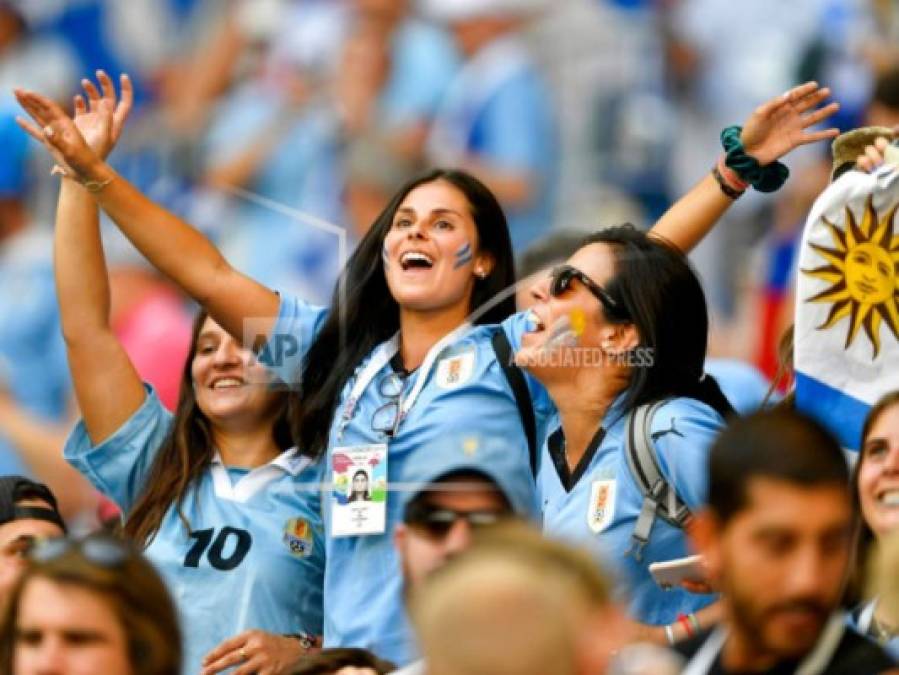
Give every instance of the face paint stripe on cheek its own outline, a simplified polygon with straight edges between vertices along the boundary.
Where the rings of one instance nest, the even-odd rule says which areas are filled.
[[[389,254],[386,241],[384,241],[382,247],[382,258],[385,269],[389,267]]]
[[[457,269],[465,265],[471,261],[473,257],[470,242],[466,242],[461,245],[455,254],[456,261],[454,265],[454,269]]]

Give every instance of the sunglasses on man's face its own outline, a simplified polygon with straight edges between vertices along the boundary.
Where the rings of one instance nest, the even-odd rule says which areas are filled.
[[[566,264],[554,268],[550,276],[551,280],[549,291],[551,296],[558,297],[570,289],[572,280],[576,279],[586,287],[588,291],[598,299],[606,310],[612,315],[619,316],[623,315],[623,309],[611,296],[608,292],[580,270],[570,265]]]
[[[501,512],[484,510],[466,511],[460,511],[423,504],[418,505],[410,505],[405,514],[404,521],[408,526],[420,531],[433,540],[439,540],[444,538],[458,521],[465,520],[471,529],[480,529],[495,525],[506,515]]]

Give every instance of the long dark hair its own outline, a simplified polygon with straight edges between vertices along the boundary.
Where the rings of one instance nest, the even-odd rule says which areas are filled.
[[[208,313],[201,309],[194,319],[189,353],[184,366],[177,407],[168,435],[156,455],[143,490],[127,517],[123,529],[124,534],[140,546],[146,546],[157,532],[164,516],[173,503],[176,507],[179,517],[187,530],[192,529],[183,512],[183,502],[188,489],[210,465],[215,453],[210,423],[198,406],[193,384],[192,365],[196,352],[198,339]],[[277,446],[283,450],[293,446],[288,419],[288,399],[285,392],[278,404],[280,409],[275,418],[272,433]]]
[[[479,238],[479,250],[488,252],[494,257],[494,266],[490,274],[482,280],[476,280],[470,303],[472,312],[514,285],[515,277],[511,243],[505,216],[494,195],[477,179],[464,171],[437,169],[411,180],[398,191],[378,217],[347,263],[331,301],[327,318],[307,354],[301,375],[302,406],[293,406],[292,429],[303,452],[317,458],[327,447],[331,421],[344,385],[361,361],[377,346],[399,330],[399,308],[388,288],[382,262],[383,242],[392,225],[396,212],[408,194],[418,186],[437,181],[445,181],[461,191],[467,199]],[[514,297],[510,294],[476,319],[479,324],[499,323],[515,311]],[[346,307],[341,306],[341,290],[346,294]],[[347,323],[341,326],[341,317],[345,317]]]
[[[852,472],[851,481],[851,489],[856,519],[855,551],[853,568],[847,594],[847,604],[853,605],[861,601],[864,589],[865,578],[867,571],[869,554],[876,540],[875,534],[864,518],[861,508],[861,500],[858,484],[860,471],[865,460],[865,444],[873,427],[884,412],[899,404],[899,389],[888,393],[881,397],[869,411],[864,423],[861,436],[858,457]]]
[[[651,366],[633,368],[622,409],[625,413],[640,405],[678,396],[691,397],[709,405],[723,416],[733,415],[734,411],[713,378],[704,374],[708,329],[708,318],[706,300],[698,278],[681,252],[667,242],[638,230],[629,223],[601,230],[587,237],[582,245],[601,243],[611,246],[616,273],[606,284],[607,291],[624,311],[614,317],[603,308],[604,316],[612,323],[633,323],[640,337],[639,349],[651,356]]]

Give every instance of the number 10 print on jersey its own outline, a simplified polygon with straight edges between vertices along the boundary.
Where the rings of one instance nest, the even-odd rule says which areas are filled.
[[[239,566],[246,556],[252,544],[252,537],[248,531],[230,527],[223,527],[215,537],[215,530],[211,528],[192,532],[189,536],[196,541],[189,551],[184,562],[185,567],[197,567],[204,552],[211,566],[220,571],[230,571]]]

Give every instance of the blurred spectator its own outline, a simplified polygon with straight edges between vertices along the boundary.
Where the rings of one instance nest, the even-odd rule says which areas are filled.
[[[685,0],[675,4],[670,16],[672,44],[669,62],[683,98],[670,173],[673,194],[681,194],[707,170],[706,163],[720,149],[715,134],[725,127],[739,122],[746,110],[752,110],[768,98],[787,89],[803,77],[802,65],[823,34],[826,38],[825,45],[847,43],[857,47],[869,14],[858,0],[799,0],[787,3],[776,0],[763,0],[731,6],[714,0]],[[745,195],[691,256],[705,283],[714,313],[727,320],[735,314],[735,287],[743,262],[743,251],[757,240],[771,220],[771,213],[763,208],[759,195]],[[853,73],[835,96],[847,107],[857,110],[868,90],[863,81],[859,90],[855,85],[866,73]],[[841,66],[854,69],[857,51],[842,56],[834,55],[834,62],[814,74],[829,83]],[[811,150],[788,161],[795,169],[808,161]]]
[[[395,665],[390,662],[384,660],[365,650],[357,648],[328,648],[305,657],[302,664],[291,672],[291,675],[386,675],[395,671]]]
[[[20,476],[10,475],[0,475],[0,608],[4,607],[12,589],[25,569],[27,552],[41,539],[57,537],[65,535],[65,526],[57,507],[56,499],[47,487]]]
[[[545,86],[519,33],[528,20],[542,5],[541,0],[427,0],[423,4],[428,14],[446,23],[451,29],[466,62],[450,87],[435,120],[428,142],[430,161],[436,164],[465,168],[487,184],[502,204],[507,215],[514,248],[519,252],[552,227],[558,176],[558,154],[553,93]]]
[[[60,102],[67,100],[77,81],[77,58],[66,42],[45,34],[38,35],[31,33],[27,8],[30,3],[23,0],[1,0],[0,5],[0,99],[9,98],[12,87],[22,87],[44,92],[50,97]]]
[[[696,517],[692,530],[714,583],[722,590],[726,618],[712,633],[704,632],[680,645],[679,650],[691,659],[686,671],[719,674],[760,672],[873,673],[886,671],[894,664],[881,649],[846,629],[839,604],[850,561],[853,516],[847,463],[836,440],[816,423],[794,412],[764,412],[735,422],[715,441],[709,458],[709,508]]]
[[[894,127],[899,125],[899,64],[897,66],[879,75],[876,81],[871,99],[867,109],[865,122],[866,126]]]
[[[588,554],[544,539],[536,532],[524,527],[498,531],[484,537],[470,550],[434,574],[412,594],[411,612],[427,663],[428,675],[480,675],[488,672],[509,675],[579,675],[604,672],[611,652],[620,646],[622,619],[620,611],[611,601],[611,583]]]
[[[225,217],[229,222],[222,241],[223,252],[239,269],[266,284],[320,302],[326,301],[338,270],[338,242],[334,232],[318,228],[316,218],[335,224],[343,221],[341,201],[341,146],[344,129],[357,129],[367,124],[376,104],[378,93],[388,73],[387,51],[374,24],[363,24],[343,42],[339,70],[323,90],[316,88],[323,74],[311,71],[301,62],[266,65],[276,71],[268,75],[264,71],[237,87],[214,115],[207,141],[207,181],[216,188],[247,190],[252,195],[229,202]],[[279,209],[303,212],[293,218]]]
[[[864,426],[858,460],[853,471],[852,487],[860,517],[855,566],[854,590],[860,590],[868,570],[869,554],[874,546],[884,544],[899,531],[899,498],[899,411],[899,390],[886,395],[871,408]],[[899,633],[895,606],[884,603],[876,594],[853,610],[851,623],[860,633],[871,638],[889,650],[893,657],[899,659]],[[891,574],[895,577],[899,567],[894,567]]]
[[[176,612],[168,591],[153,567],[133,549],[118,541],[103,537],[92,537],[82,540],[56,539],[39,544],[31,554],[31,563],[14,590],[0,622],[0,670],[11,675],[37,675],[45,673],[124,675],[180,675],[181,639]]]
[[[60,449],[65,434],[59,427],[69,416],[70,382],[56,304],[52,265],[52,236],[31,219],[26,202],[29,186],[27,170],[28,138],[15,124],[12,111],[0,112],[0,147],[4,148],[0,162],[0,317],[0,470],[4,473],[34,473],[51,486],[58,495],[63,513],[70,517],[87,505],[88,493],[86,483],[62,461]]]
[[[342,41],[333,58],[322,62],[321,56],[286,44],[300,26],[289,26],[272,36],[260,70],[231,93],[214,117],[207,142],[207,181],[243,196],[242,202],[231,202],[225,217],[233,225],[226,231],[223,249],[237,267],[267,284],[298,293],[310,300],[326,301],[339,268],[338,245],[333,228],[319,225],[316,220],[352,225],[357,235],[363,234],[394,190],[417,168],[426,126],[455,68],[456,57],[446,34],[409,16],[405,0],[358,0],[335,19],[336,8],[298,7],[292,21],[316,21]]]

